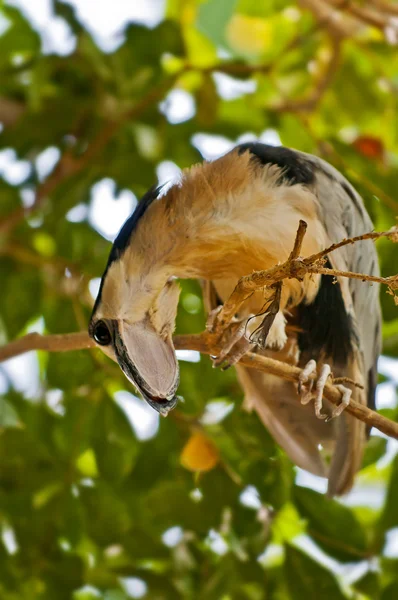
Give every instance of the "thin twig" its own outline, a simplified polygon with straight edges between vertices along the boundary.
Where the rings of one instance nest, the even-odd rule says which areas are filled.
[[[360,21],[366,24],[382,30],[383,32],[388,23],[388,18],[385,14],[381,14],[377,9],[364,6],[360,6],[356,3],[349,0],[327,0],[328,4],[332,5],[336,9],[348,13]]]
[[[213,326],[212,332],[216,337],[226,328],[247,298],[251,296],[253,292],[266,286],[270,286],[287,277],[287,272],[298,258],[307,227],[307,222],[300,220],[292,251],[287,261],[281,265],[278,265],[266,271],[256,272],[248,276],[242,277],[233,291],[231,295],[224,304],[219,313],[216,317]]]
[[[293,248],[289,256],[288,260],[292,261],[296,259],[300,256],[302,245],[307,228],[307,224],[304,220],[300,220]]]
[[[346,238],[337,243],[335,243],[318,253],[311,255],[303,260],[304,263],[308,265],[313,264],[320,259],[324,257],[332,252],[337,249],[349,244],[353,244],[359,241],[370,240],[376,240],[383,237],[386,237],[395,243],[398,243],[398,227],[394,226],[390,230],[381,232],[370,232],[363,234],[350,238]]]
[[[357,28],[355,23],[342,19],[338,11],[333,8],[326,2],[322,0],[298,0],[302,8],[310,10],[317,21],[320,24],[327,29],[330,34],[334,37],[340,39],[354,36]]]
[[[336,277],[343,277],[365,281],[383,284],[387,285],[391,289],[398,289],[398,275],[387,277],[380,277],[348,271],[342,271],[335,269],[322,267],[315,264],[307,267],[307,272],[322,274],[328,275]]]

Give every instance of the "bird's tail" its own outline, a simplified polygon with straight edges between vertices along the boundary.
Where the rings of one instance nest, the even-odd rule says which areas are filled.
[[[353,484],[355,476],[361,466],[366,440],[366,424],[346,412],[343,412],[341,416],[335,419],[336,427],[336,439],[334,452],[330,466],[328,490],[328,496],[341,495],[347,493],[351,488]],[[346,375],[355,382],[362,385],[364,388],[354,387],[352,397],[356,402],[366,406],[367,402],[366,389],[362,374],[363,370],[360,366],[360,359],[357,355],[353,360]]]
[[[343,414],[339,417],[327,423],[315,417],[313,402],[305,406],[300,404],[297,392],[294,384],[276,377],[237,365],[237,373],[245,394],[245,405],[247,409],[255,411],[269,432],[296,465],[316,475],[329,478],[328,495],[332,496],[345,494],[352,486],[355,474],[361,466],[365,436],[364,424],[347,414]],[[329,468],[326,455],[332,456]],[[358,401],[358,392],[354,398]],[[362,395],[364,390],[358,390]]]
[[[327,476],[327,467],[319,450],[319,446],[325,439],[332,437],[332,427],[316,418],[312,404],[305,406],[301,405],[294,385],[275,376],[239,366],[236,367],[240,382],[245,394],[245,405],[246,409],[255,411],[267,429],[296,465],[318,476]]]

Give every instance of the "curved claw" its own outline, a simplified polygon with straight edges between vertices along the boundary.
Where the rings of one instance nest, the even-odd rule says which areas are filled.
[[[221,366],[221,369],[224,371],[228,369],[237,363],[246,353],[250,349],[251,345],[250,341],[242,336],[240,338],[232,343],[229,343],[227,347],[225,347],[217,358],[213,360],[213,367],[215,368]]]
[[[334,407],[331,416],[327,417],[326,422],[330,421],[336,417],[341,415],[341,414],[346,408],[350,403],[351,396],[352,394],[352,390],[348,388],[341,384],[337,384],[334,386],[342,392],[342,397],[339,405]]]

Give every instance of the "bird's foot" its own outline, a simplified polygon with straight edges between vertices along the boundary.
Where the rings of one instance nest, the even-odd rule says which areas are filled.
[[[298,392],[301,398],[301,404],[307,405],[314,397],[315,413],[317,418],[325,420],[327,422],[340,415],[349,404],[352,392],[350,389],[340,384],[336,386],[342,394],[341,403],[333,409],[330,416],[322,413],[322,407],[323,391],[328,379],[332,375],[330,366],[327,364],[322,365],[320,374],[316,382],[315,391],[313,391],[314,380],[309,378],[317,369],[316,361],[312,359],[306,364],[299,377],[298,388]]]
[[[216,320],[217,317],[223,307],[222,305],[219,305],[208,313],[205,329],[212,334]]]
[[[223,349],[217,357],[213,357],[213,367],[215,368],[221,366],[221,369],[224,371],[228,369],[240,361],[241,358],[251,349],[252,345],[249,340],[248,340],[243,336],[234,343],[228,343]]]
[[[246,327],[246,319],[242,320],[234,319],[225,331],[221,335],[220,343],[222,349],[217,356],[211,356],[214,368],[221,366],[222,370],[226,370],[238,362],[252,347],[252,343],[245,337]],[[215,320],[221,309],[221,306],[213,310],[209,315],[206,326],[207,331],[212,331]]]

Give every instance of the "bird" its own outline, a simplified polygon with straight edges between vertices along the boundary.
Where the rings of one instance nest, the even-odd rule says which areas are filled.
[[[162,415],[166,415],[178,402],[179,369],[173,339],[180,291],[178,280],[188,278],[201,281],[210,323],[241,277],[286,261],[292,249],[300,219],[308,224],[300,254],[308,256],[344,239],[371,231],[374,227],[360,195],[340,172],[321,158],[287,147],[248,142],[238,145],[214,161],[204,161],[182,171],[180,179],[169,187],[153,186],[143,197],[116,237],[104,272],[89,324],[89,334],[103,351],[116,361],[147,402]],[[308,273],[302,280],[286,279],[277,288],[257,290],[245,302],[227,332],[220,355],[213,357],[214,365],[235,366],[244,394],[244,407],[256,413],[269,432],[295,465],[311,473],[328,479],[328,496],[343,495],[351,489],[361,464],[368,434],[365,424],[343,410],[351,398],[374,409],[377,378],[377,361],[380,351],[381,317],[377,285],[355,279]],[[369,239],[329,252],[326,265],[335,269],[379,275],[377,252]],[[248,350],[298,366],[301,370],[299,385],[272,375],[242,366],[239,360]],[[323,387],[332,373],[334,378],[346,378],[340,407],[332,407],[323,396]],[[313,372],[317,377],[316,388],[312,389]],[[309,401],[315,396],[315,408]]]

